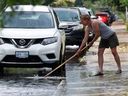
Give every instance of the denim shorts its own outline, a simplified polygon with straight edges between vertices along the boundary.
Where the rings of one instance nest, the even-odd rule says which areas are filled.
[[[113,48],[114,48],[119,45],[119,43],[116,33],[112,34],[108,39],[104,39],[102,37],[99,44],[99,48],[110,48],[108,47]]]

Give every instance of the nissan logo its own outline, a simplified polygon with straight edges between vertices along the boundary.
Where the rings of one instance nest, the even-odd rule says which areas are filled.
[[[19,42],[19,43],[21,46],[25,45],[26,41],[24,39],[20,39]]]

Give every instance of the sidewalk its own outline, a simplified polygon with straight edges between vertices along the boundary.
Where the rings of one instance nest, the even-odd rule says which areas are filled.
[[[120,34],[128,31],[126,31],[126,26],[123,22],[122,20],[117,20],[119,21],[115,21],[112,25],[111,28],[114,30],[116,30],[114,31]]]
[[[127,43],[128,41],[128,31],[126,29],[126,25],[120,21],[116,21],[116,23],[115,21],[111,27],[114,31],[115,29],[115,33],[116,32],[120,43],[122,44],[123,43]]]
[[[112,26],[113,29],[118,31],[119,33],[118,36],[120,40],[121,43],[119,47],[118,46],[118,50],[120,57],[122,65],[123,72],[119,75],[115,74],[117,67],[113,57],[109,49],[107,49],[105,50],[104,59],[104,76],[94,76],[94,75],[97,71],[98,64],[97,59],[97,45],[98,41],[90,48],[89,52],[87,52],[85,59],[86,64],[85,65],[77,66],[79,65],[74,66],[74,69],[76,70],[72,70],[71,71],[72,67],[71,65],[68,66],[71,66],[70,72],[68,69],[67,72],[67,80],[66,78],[67,84],[65,92],[65,96],[128,96],[128,75],[128,58],[127,60],[128,54],[128,34],[126,31],[121,31],[119,32],[119,30],[125,30],[125,29],[124,25],[120,25],[117,24],[113,25]],[[120,33],[121,32],[126,32],[125,34]],[[124,39],[125,36],[125,41]]]

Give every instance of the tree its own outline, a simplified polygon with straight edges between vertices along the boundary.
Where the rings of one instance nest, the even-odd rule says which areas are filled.
[[[6,5],[6,4],[5,0],[1,0],[0,5],[0,12],[3,10]]]
[[[124,6],[128,6],[128,0],[120,0],[121,5]]]
[[[57,6],[58,8],[58,6],[62,7],[62,6],[66,7],[70,6],[74,6],[74,3],[69,0],[56,0],[55,2],[51,3],[51,6]]]
[[[41,0],[6,0],[6,4],[9,5],[22,4],[22,5],[25,4],[33,4],[34,5],[39,4],[43,1]]]
[[[84,0],[75,0],[75,4],[73,5],[78,6],[83,6],[84,2]]]
[[[49,5],[56,1],[57,0],[43,0],[45,2],[41,4],[45,5]]]

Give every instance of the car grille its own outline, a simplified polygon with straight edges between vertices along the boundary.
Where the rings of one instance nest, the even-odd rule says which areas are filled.
[[[42,38],[40,39],[13,39],[3,38],[3,41],[6,43],[15,45],[17,48],[26,48],[33,44],[42,44],[40,43],[44,40]]]
[[[65,33],[69,33],[74,29],[70,28],[66,28],[65,31]]]
[[[67,29],[66,27],[65,29],[65,33],[69,33],[73,31],[73,28],[71,28],[77,25],[68,25]]]
[[[5,56],[5,58],[1,61],[4,62],[42,62],[42,60],[37,56],[33,56],[35,55],[31,56],[27,57],[29,58],[18,58],[14,55],[9,55]]]

